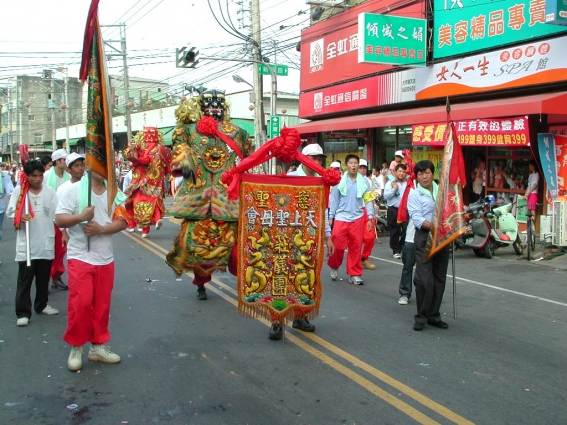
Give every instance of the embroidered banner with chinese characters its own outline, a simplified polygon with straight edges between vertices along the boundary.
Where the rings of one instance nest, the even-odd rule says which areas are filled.
[[[238,247],[238,289],[239,311],[247,316],[286,321],[305,316],[309,319],[317,316],[322,293],[320,275],[324,255],[325,225],[325,191],[322,177],[274,176],[243,174],[240,190],[240,217]]]
[[[530,144],[528,119],[527,115],[518,117],[504,118],[493,118],[462,121],[455,121],[455,132],[456,138],[461,145],[488,146],[525,146]],[[412,130],[412,144],[424,146],[444,146],[444,137],[447,127],[447,123],[434,123],[432,124],[413,125]]]

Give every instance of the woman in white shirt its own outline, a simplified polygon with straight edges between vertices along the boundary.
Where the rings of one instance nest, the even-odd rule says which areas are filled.
[[[537,207],[538,199],[538,189],[539,181],[540,177],[537,171],[537,166],[535,160],[529,160],[529,171],[528,182],[526,191],[525,196],[527,200],[527,209],[529,213],[533,214],[533,218],[535,223],[535,211]]]

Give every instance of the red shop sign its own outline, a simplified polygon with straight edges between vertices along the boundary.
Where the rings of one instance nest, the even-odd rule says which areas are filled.
[[[479,119],[475,120],[455,121],[455,126],[458,142],[463,146],[526,146],[530,144],[528,120],[528,116],[519,116],[521,117]],[[448,123],[434,123],[428,124],[412,125],[412,144],[419,146],[443,146],[444,142],[444,134]]]

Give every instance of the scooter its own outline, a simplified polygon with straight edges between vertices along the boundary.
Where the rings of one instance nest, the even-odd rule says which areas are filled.
[[[377,203],[375,203],[376,230],[379,233],[383,233],[388,230],[387,217],[387,203],[383,198],[379,198]]]
[[[461,238],[456,240],[457,247],[472,248],[475,255],[489,259],[493,257],[494,253],[498,248],[512,245],[517,255],[523,254],[523,246],[519,235],[518,224],[513,214],[511,214],[512,207],[511,203],[499,206],[495,205],[495,200],[494,196],[490,195],[470,205],[465,212],[465,213],[473,216],[467,223],[466,231]]]
[[[473,252],[479,257],[486,256],[486,252],[488,252],[488,258],[492,258],[492,252],[489,247],[491,232],[491,227],[489,222],[485,216],[485,208],[489,205],[486,199],[481,199],[467,206],[465,213],[465,218],[467,216],[466,229],[462,236],[454,241],[458,248],[472,248]]]
[[[491,225],[491,238],[488,249],[490,252],[490,259],[496,249],[512,245],[517,255],[523,255],[523,245],[520,236],[517,220],[511,212],[513,204],[511,202],[500,206],[493,205],[491,209],[491,214],[485,213]]]

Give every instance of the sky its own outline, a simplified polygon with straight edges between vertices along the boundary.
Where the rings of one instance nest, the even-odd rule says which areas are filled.
[[[169,82],[172,93],[181,95],[185,85],[224,89],[228,93],[250,89],[247,84],[233,82],[232,75],[237,74],[249,83],[253,81],[251,65],[232,62],[201,60],[196,69],[175,68],[175,49],[185,46],[196,46],[201,57],[248,58],[246,48],[250,44],[224,30],[231,25],[243,34],[249,34],[250,16],[250,0],[99,0],[99,21],[102,26],[125,23],[129,76]],[[67,68],[70,77],[78,77],[84,31],[90,0],[2,0],[2,23],[0,27],[0,86],[8,84],[10,79],[18,75],[40,75],[43,69]],[[278,91],[299,93],[299,53],[295,49],[301,30],[309,25],[308,13],[299,14],[300,10],[308,12],[309,7],[304,0],[260,0],[260,15],[263,53],[273,64],[275,51],[277,64],[289,65],[289,76],[278,77]],[[115,75],[122,73],[122,58],[116,57],[107,62],[109,73]],[[119,29],[115,27],[103,27],[103,40],[119,40]],[[264,78],[264,90],[269,92],[270,76]],[[239,9],[246,9],[240,14]]]

